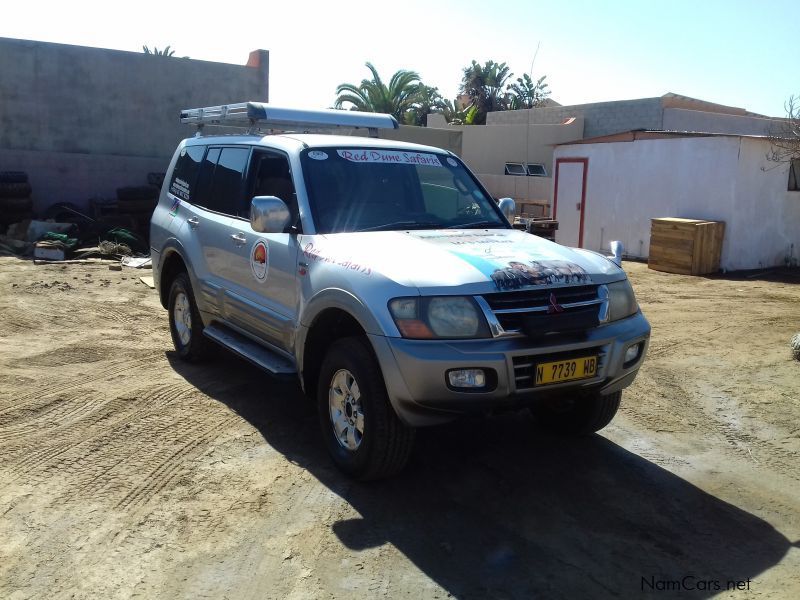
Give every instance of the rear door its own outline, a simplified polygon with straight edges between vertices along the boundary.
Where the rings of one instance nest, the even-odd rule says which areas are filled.
[[[190,179],[176,176],[171,185],[171,192],[181,199],[179,203],[174,203],[172,211],[176,216],[175,221],[179,228],[178,238],[183,242],[185,255],[196,278],[195,296],[201,310],[214,316],[223,316],[224,292],[227,265],[231,262],[230,245],[226,243],[227,227],[231,220],[230,214],[226,214],[224,198],[214,195],[214,177],[224,148],[218,147],[204,148],[204,154],[198,155],[199,165]]]

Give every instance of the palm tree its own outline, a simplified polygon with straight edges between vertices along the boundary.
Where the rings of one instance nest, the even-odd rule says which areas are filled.
[[[445,101],[439,92],[438,88],[419,83],[417,86],[417,91],[415,101],[411,108],[403,115],[406,125],[427,126],[427,115],[436,112],[444,112],[445,108]]]
[[[509,85],[507,89],[510,93],[510,108],[513,110],[534,108],[542,105],[550,93],[548,84],[544,82],[547,76],[543,76],[534,82],[528,74],[524,74],[522,78],[517,78],[516,83]]]
[[[168,44],[163,50],[159,50],[155,45],[152,51],[151,51],[148,46],[144,45],[143,50],[145,54],[159,56],[170,57],[174,55],[174,50],[170,50],[170,46]]]
[[[348,83],[340,84],[336,90],[337,97],[334,106],[340,109],[346,104],[350,104],[350,109],[366,112],[378,112],[391,114],[400,122],[404,122],[404,114],[416,104],[419,90],[420,78],[415,71],[399,70],[390,78],[388,86],[384,84],[375,68],[370,62],[365,64],[372,74],[372,79],[364,79],[359,86]]]
[[[491,60],[482,65],[473,60],[470,66],[464,68],[460,91],[468,96],[477,111],[474,121],[475,124],[486,124],[486,113],[501,110],[507,110],[510,102],[508,96],[504,91],[504,87],[511,74],[509,67],[504,63],[497,63]]]

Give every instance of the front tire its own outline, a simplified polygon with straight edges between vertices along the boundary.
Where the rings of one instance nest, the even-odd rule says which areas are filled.
[[[559,398],[546,401],[531,408],[533,415],[544,428],[553,432],[564,435],[589,435],[602,429],[608,425],[614,417],[620,405],[622,392],[618,391],[608,395],[602,396],[598,394],[578,395],[571,398]]]
[[[189,277],[187,273],[183,272],[177,275],[171,284],[168,305],[170,332],[176,352],[181,359],[188,361],[199,361],[207,356],[210,350],[210,342],[203,334],[203,324],[195,302]]]
[[[359,480],[371,480],[384,478],[399,472],[407,462],[413,446],[414,429],[403,424],[390,404],[380,368],[368,341],[363,336],[338,339],[329,348],[321,366],[317,395],[320,424],[326,446],[334,461],[342,471]]]

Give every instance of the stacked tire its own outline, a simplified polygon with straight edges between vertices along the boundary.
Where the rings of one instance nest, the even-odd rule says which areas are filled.
[[[160,191],[160,185],[163,181],[163,174],[152,173],[148,174],[148,185],[122,187],[117,189],[117,214],[122,218],[130,221],[133,230],[144,235],[148,234],[150,218],[157,204]]]
[[[0,226],[4,227],[24,220],[33,218],[33,206],[31,198],[32,189],[28,179],[27,173],[19,171],[0,171]]]

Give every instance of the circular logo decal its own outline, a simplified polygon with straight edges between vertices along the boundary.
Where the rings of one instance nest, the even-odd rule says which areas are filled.
[[[256,280],[260,282],[266,281],[268,275],[269,263],[269,255],[268,246],[266,242],[260,239],[253,247],[250,254],[250,264],[252,273]]]
[[[310,158],[311,158],[315,160],[325,160],[328,158],[328,154],[323,151],[315,150],[308,152],[309,159]]]
[[[453,167],[457,167],[458,166],[458,162],[453,158],[452,157],[448,157],[447,160],[448,164]]]

